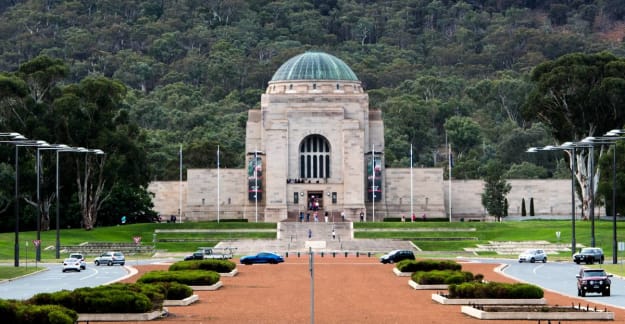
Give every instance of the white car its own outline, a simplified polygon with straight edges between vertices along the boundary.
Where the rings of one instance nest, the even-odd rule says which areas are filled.
[[[65,260],[64,258],[62,272],[65,272],[71,270],[79,272],[81,271],[81,263],[79,259],[73,258],[66,258]]]
[[[80,266],[81,270],[85,270],[86,268],[86,262],[84,257],[83,254],[77,253],[73,253],[69,255],[69,258],[73,258],[81,260],[80,261]]]
[[[547,261],[547,256],[544,250],[538,249],[529,249],[519,255],[519,260],[518,258],[519,263],[526,262],[535,263],[533,262],[541,261],[544,263],[548,262]]]

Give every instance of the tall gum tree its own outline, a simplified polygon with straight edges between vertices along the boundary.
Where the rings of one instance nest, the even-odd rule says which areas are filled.
[[[588,136],[600,136],[613,128],[621,128],[625,122],[625,112],[622,108],[625,101],[625,60],[606,52],[594,54],[585,54],[577,53],[565,55],[555,60],[542,63],[535,67],[531,74],[531,80],[534,84],[534,88],[530,94],[523,110],[526,119],[541,121],[548,125],[556,139],[561,143],[569,141],[578,141]],[[581,189],[582,211],[585,215],[595,196],[599,180],[598,163],[591,164],[591,157],[598,161],[604,150],[605,146],[597,146],[592,157],[589,149],[579,148],[576,152],[576,156],[570,157],[576,160],[575,176]],[[592,180],[594,186],[589,186]],[[573,152],[567,151],[569,155]]]

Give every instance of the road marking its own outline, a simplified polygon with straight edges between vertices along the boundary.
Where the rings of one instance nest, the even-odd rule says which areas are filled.
[[[100,272],[96,269],[93,269],[93,271],[94,273],[90,275],[84,277],[79,280],[84,280],[92,277],[98,274]],[[93,268],[87,268],[90,270]]]
[[[536,275],[537,275],[536,270],[541,268],[545,266],[545,264],[543,264],[538,266],[534,268],[533,268],[532,272]]]

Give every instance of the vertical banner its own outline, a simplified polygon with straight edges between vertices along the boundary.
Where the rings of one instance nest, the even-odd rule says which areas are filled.
[[[382,197],[382,160],[380,156],[369,156],[367,160],[367,197],[368,201],[380,201]]]
[[[263,175],[262,162],[262,157],[257,155],[248,157],[250,158],[248,165],[248,199],[251,201],[262,200]]]

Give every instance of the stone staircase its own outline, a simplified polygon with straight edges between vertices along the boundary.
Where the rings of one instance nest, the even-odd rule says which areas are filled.
[[[513,241],[507,241],[503,242],[495,241],[491,241],[487,244],[479,244],[474,248],[465,248],[465,251],[474,252],[494,252],[501,255],[514,255],[519,254],[528,249],[542,249],[548,254],[557,254],[563,252],[570,253],[571,249],[571,243],[553,243],[546,241],[523,241],[519,242]],[[577,243],[577,247],[581,247],[581,245]]]
[[[119,251],[127,255],[131,255],[139,253],[153,253],[153,245],[137,245],[133,243],[121,243],[99,242],[86,242],[78,245],[68,246],[61,246],[59,250],[63,253],[81,253],[87,256],[98,256],[103,253],[109,251]]]

